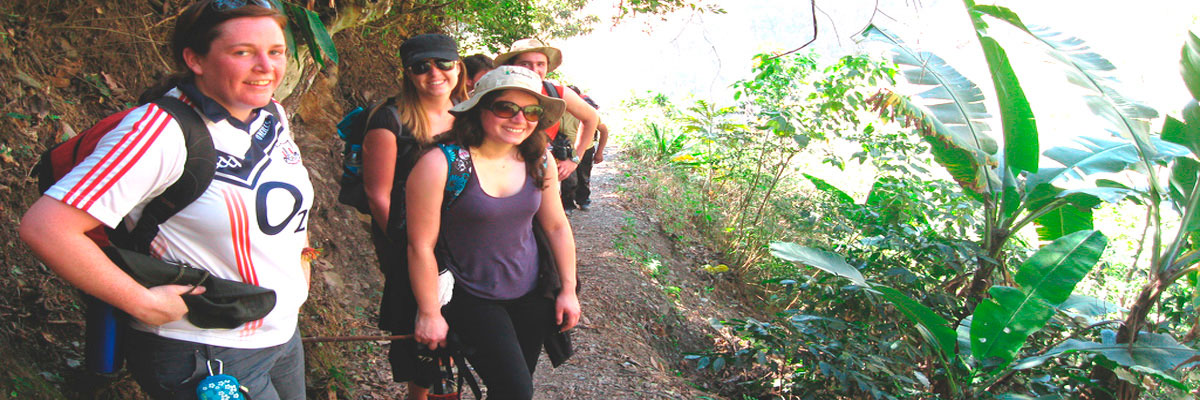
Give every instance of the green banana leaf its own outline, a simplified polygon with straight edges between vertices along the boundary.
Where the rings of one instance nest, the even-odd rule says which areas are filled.
[[[1051,304],[1061,304],[1069,298],[1076,285],[1099,260],[1107,243],[1107,238],[1098,231],[1083,231],[1070,234],[1040,249],[1020,266],[1013,280],[1024,289],[1044,299]]]
[[[845,192],[821,179],[806,173],[801,174],[815,185],[817,189],[829,195],[837,201],[840,205],[847,206],[854,205],[855,203],[853,198]]]
[[[1010,363],[1018,353],[1030,335],[1041,329],[1054,313],[1054,307],[1042,299],[1020,289],[1000,286],[993,286],[989,291],[991,298],[986,299],[977,306],[974,313],[970,332],[972,356],[976,359],[1002,367]],[[1004,368],[996,368],[992,373],[997,373]]]
[[[1073,180],[1088,181],[1090,176],[1104,173],[1113,174],[1137,167],[1145,160],[1136,143],[1117,137],[1083,136],[1076,138],[1073,145],[1059,146],[1046,150],[1044,156],[1059,163],[1062,167],[1052,167],[1044,166],[1039,172],[1028,177],[1027,186],[1036,186],[1043,183],[1060,183]],[[1164,162],[1172,158],[1185,156],[1190,153],[1187,148],[1180,145],[1164,141],[1156,137],[1151,137],[1150,141],[1156,149],[1154,157],[1149,161],[1156,164]]]
[[[1171,372],[1195,364],[1195,357],[1200,356],[1200,352],[1181,344],[1169,335],[1146,332],[1140,332],[1137,341],[1131,344],[1115,344],[1116,333],[1110,330],[1104,330],[1101,335],[1102,342],[1098,343],[1073,339],[1069,339],[1040,356],[1023,359],[1014,364],[1014,369],[1021,370],[1035,368],[1051,358],[1074,353],[1087,353],[1099,355],[1122,366],[1140,372],[1152,375],[1182,390],[1188,390],[1188,386],[1179,381]]]
[[[1094,229],[1092,209],[1072,206],[1058,207],[1036,219],[1035,222],[1038,225],[1036,229],[1039,240],[1046,241],[1052,241],[1074,232]]]
[[[887,110],[892,114],[889,118],[906,125],[918,127],[921,133],[931,145],[935,160],[942,164],[960,184],[976,195],[999,189],[999,178],[992,168],[999,164],[995,156],[1000,147],[991,136],[986,120],[992,117],[985,108],[983,90],[937,56],[928,52],[912,50],[896,36],[872,24],[862,34],[864,38],[891,45],[893,59],[908,83],[926,88],[912,98],[885,91],[871,99],[877,110]]]
[[[1091,50],[1082,40],[1042,27],[1028,26],[1021,22],[1012,11],[1003,7],[991,6],[976,6],[972,8],[980,15],[985,15],[1001,20],[1027,33],[1046,45],[1047,54],[1058,61],[1064,66],[1063,72],[1068,81],[1084,89],[1089,93],[1084,99],[1092,111],[1112,124],[1112,130],[1123,137],[1132,138],[1148,160],[1155,158],[1156,148],[1150,144],[1149,120],[1158,116],[1157,111],[1124,96],[1115,90],[1116,82],[1111,73],[1115,68],[1111,62]]]
[[[1014,280],[1021,288],[995,286],[988,291],[993,297],[981,303],[975,310],[971,327],[971,345],[972,355],[979,360],[999,359],[1001,366],[1008,365],[1016,356],[1030,335],[1040,330],[1054,314],[1055,305],[1067,300],[1075,286],[1099,259],[1107,240],[1103,235],[1095,231],[1082,231],[1067,235],[1042,248],[1020,266]],[[996,368],[994,374],[1004,368]]]
[[[857,269],[847,263],[840,255],[813,248],[802,246],[788,242],[772,242],[769,249],[773,255],[782,259],[810,266],[847,279],[859,286],[871,288],[865,278]]]
[[[1200,104],[1195,100],[1191,100],[1182,112],[1183,121],[1168,116],[1164,123],[1162,136],[1164,140],[1182,145],[1188,148],[1193,156],[1200,155]],[[1180,157],[1172,164],[1169,188],[1169,194],[1174,202],[1184,208],[1188,203],[1188,199],[1200,173],[1200,163],[1193,158]],[[1186,222],[1186,229],[1193,232],[1200,231],[1200,213],[1193,213],[1192,218]]]
[[[1003,127],[1006,166],[1015,173],[1021,171],[1038,172],[1039,142],[1036,121],[1032,109],[1008,58],[1007,53],[999,43],[989,36],[980,33],[979,37],[996,91]]]
[[[1009,169],[1015,173],[1022,171],[1037,172],[1039,167],[1039,140],[1036,120],[1031,107],[1002,45],[988,34],[988,25],[981,16],[991,13],[1004,16],[1005,20],[1021,22],[1016,13],[1004,7],[976,5],[973,0],[963,0],[967,7],[987,62],[1000,107],[1005,143],[1005,160]]]
[[[1182,75],[1186,86],[1194,99],[1200,100],[1200,38],[1193,32],[1189,32],[1188,37],[1183,47],[1181,65]]]
[[[887,286],[875,286],[874,288],[879,292],[900,311],[912,321],[917,324],[918,330],[926,340],[937,349],[942,360],[948,363],[956,357],[955,348],[957,341],[957,335],[954,329],[950,328],[950,323],[927,307],[901,292]]]

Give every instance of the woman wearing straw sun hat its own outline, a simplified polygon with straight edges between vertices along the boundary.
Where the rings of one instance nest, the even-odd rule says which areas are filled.
[[[406,192],[411,280],[418,305],[415,340],[434,349],[445,346],[448,331],[454,334],[463,347],[474,350],[466,356],[487,387],[489,399],[528,399],[532,397],[532,377],[543,343],[552,336],[551,327],[562,333],[577,324],[581,313],[576,291],[574,237],[559,200],[555,161],[547,155],[544,128],[557,120],[566,107],[562,100],[540,95],[541,77],[524,68],[502,66],[484,75],[469,99],[451,109],[457,119],[443,141],[462,146],[456,150],[430,151],[422,156],[410,175]],[[531,228],[535,222],[545,231],[557,268],[561,289],[552,301],[539,289],[538,246]],[[453,204],[444,210],[442,205],[451,161],[469,163],[473,171]],[[443,308],[438,297],[438,266],[440,261],[455,277],[453,296]]]
[[[547,74],[555,70],[562,64],[563,58],[560,50],[545,44],[538,39],[528,38],[515,41],[508,52],[500,55],[495,59],[495,65],[512,65],[526,68],[536,73],[543,81],[539,92],[544,95],[561,98],[565,103],[566,112],[572,115],[582,123],[580,132],[594,132],[600,121],[599,114],[577,94],[570,90],[564,90],[564,87],[545,80]],[[581,135],[577,143],[565,144],[573,149],[573,156],[558,159],[558,180],[564,180],[576,169],[584,152],[592,145],[592,135]],[[548,139],[555,140],[559,127],[557,123],[547,128]],[[547,91],[552,87],[557,93],[557,97]]]

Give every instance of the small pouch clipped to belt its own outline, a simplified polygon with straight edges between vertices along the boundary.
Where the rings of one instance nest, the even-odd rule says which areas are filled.
[[[211,276],[207,270],[166,262],[142,253],[110,246],[102,248],[107,256],[118,266],[144,287],[151,287],[172,284],[205,287],[205,292],[198,295],[186,295],[182,297],[188,308],[187,320],[197,327],[209,329],[233,329],[245,323],[263,318],[274,308],[276,301],[276,294],[274,290],[258,286]]]
[[[248,390],[238,382],[236,378],[230,375],[223,374],[223,363],[220,359],[207,360],[209,376],[203,379],[198,385],[196,389],[197,396],[199,400],[250,400]],[[214,374],[213,367],[214,362],[217,366],[217,370]]]

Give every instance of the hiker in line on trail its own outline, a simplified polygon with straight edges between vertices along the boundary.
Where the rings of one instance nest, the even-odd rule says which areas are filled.
[[[415,340],[434,349],[445,346],[448,340],[472,351],[466,355],[487,388],[489,399],[531,399],[533,391],[532,378],[543,344],[553,361],[550,341],[577,324],[581,314],[577,293],[574,237],[559,200],[555,161],[547,155],[544,129],[558,120],[565,106],[562,100],[540,95],[541,77],[524,68],[501,66],[487,74],[478,83],[470,99],[450,110],[458,117],[439,148],[422,155],[409,178],[407,193],[410,270],[418,305]],[[536,222],[544,230],[559,278],[550,282],[539,279],[539,245],[533,229]],[[444,308],[438,296],[440,262],[454,278],[453,294]],[[460,185],[461,192],[448,207],[443,205],[446,194]],[[543,290],[549,285],[562,286],[557,292]],[[460,170],[468,176],[458,179]]]
[[[181,177],[188,157],[181,120],[173,118],[153,103],[130,110],[115,128],[106,133],[94,152],[45,192],[26,213],[19,228],[20,236],[46,265],[71,284],[130,315],[124,342],[132,349],[126,353],[129,369],[144,391],[153,399],[197,399],[197,383],[208,375],[207,360],[221,360],[224,374],[235,376],[254,399],[305,399],[304,355],[297,325],[298,311],[308,295],[309,268],[302,258],[308,242],[306,217],[314,202],[313,188],[286,119],[272,95],[284,77],[288,55],[284,33],[285,15],[265,0],[240,2],[201,0],[180,13],[170,40],[177,72],[141,98],[175,97],[194,107],[212,139],[216,152],[216,173],[199,198],[162,223],[148,248],[154,257],[207,270],[214,277],[254,284],[276,291],[275,307],[264,317],[231,329],[203,329],[192,324],[183,298],[204,293],[203,288],[179,285],[144,287],[119,268],[86,233],[102,226],[127,229],[145,213],[148,202]]]
[[[566,112],[571,114],[582,123],[581,132],[594,132],[599,124],[599,114],[577,94],[551,81],[545,81],[546,74],[555,70],[561,65],[563,57],[560,50],[546,45],[537,39],[528,38],[515,41],[508,52],[500,55],[495,59],[495,65],[514,65],[532,70],[543,79],[543,87],[540,93],[552,97],[560,98],[566,102]],[[576,143],[567,142],[557,135],[560,128],[557,123],[548,128],[546,132],[553,146],[555,157],[558,161],[558,180],[562,181],[575,171],[581,161],[582,154],[591,147],[592,135],[581,135]]]
[[[486,73],[495,68],[494,61],[484,54],[474,54],[463,59],[467,72],[467,80],[466,85],[468,92],[474,90],[474,84]]]
[[[422,150],[432,144],[434,136],[450,129],[455,118],[449,111],[453,105],[466,99],[465,79],[466,73],[459,59],[457,43],[451,37],[441,34],[421,34],[408,39],[399,47],[403,67],[400,94],[383,103],[371,114],[363,144],[363,179],[372,218],[371,233],[377,257],[385,278],[384,291],[381,301],[379,328],[399,335],[412,333],[416,309],[408,274],[407,237],[403,202],[405,183]],[[407,382],[409,399],[425,400],[432,379],[429,374],[436,376],[436,366],[418,362],[416,344],[410,340],[396,340],[390,345],[389,356],[394,382]],[[423,371],[422,366],[430,367],[433,371]]]
[[[599,163],[603,161],[604,149],[608,140],[608,127],[601,121],[593,135],[592,145],[584,152],[575,171],[562,181],[561,194],[564,209],[569,213],[576,208],[585,211],[589,210],[591,203],[590,196],[591,192],[590,183],[591,171],[594,163]],[[568,114],[563,116],[562,129],[571,144],[578,142],[577,137],[581,124]],[[577,86],[569,84],[568,88],[580,95],[587,104],[598,110],[598,105],[589,97],[581,92]]]

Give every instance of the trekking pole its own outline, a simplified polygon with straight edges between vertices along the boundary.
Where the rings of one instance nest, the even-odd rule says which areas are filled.
[[[414,335],[410,334],[404,335],[376,335],[354,336],[326,336],[308,337],[302,338],[302,343],[342,342],[363,341],[387,341],[411,339]]]

